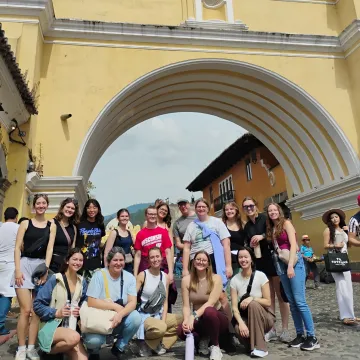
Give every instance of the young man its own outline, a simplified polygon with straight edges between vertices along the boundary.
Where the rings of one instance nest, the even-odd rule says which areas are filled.
[[[15,290],[10,285],[15,270],[14,257],[14,253],[16,237],[19,226],[17,223],[18,212],[16,208],[10,207],[5,210],[4,215],[5,223],[2,224],[0,228],[0,307],[0,345],[7,341],[16,334],[15,330],[10,331],[5,328],[6,317],[10,309],[11,305],[12,297],[15,297]]]
[[[314,289],[320,289],[320,278],[317,266],[315,262],[313,261],[315,260],[314,256],[314,252],[311,246],[310,245],[310,239],[308,235],[303,235],[302,237],[303,245],[302,245],[300,250],[305,263],[306,271],[306,275],[305,284],[311,270],[314,276]]]
[[[170,282],[173,283],[173,260],[171,252],[172,244],[167,230],[157,226],[157,211],[155,206],[149,206],[145,211],[146,227],[139,231],[136,237],[134,248],[136,251],[134,261],[134,276],[137,277],[138,273],[148,268],[148,251],[155,246],[160,248],[162,254],[164,267],[168,269],[168,274]]]
[[[349,238],[349,242],[351,245],[359,247],[360,245],[360,211],[350,218],[348,229],[349,233],[348,234]],[[358,206],[360,206],[360,194],[357,198]]]

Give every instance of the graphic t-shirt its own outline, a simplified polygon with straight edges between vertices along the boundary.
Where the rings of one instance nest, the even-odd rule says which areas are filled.
[[[101,252],[100,245],[102,237],[105,236],[105,229],[104,224],[99,224],[95,222],[91,222],[86,220],[79,223],[77,227],[78,231],[76,241],[76,247],[80,248],[84,256],[84,264],[83,269],[90,270],[94,270],[101,267]]]
[[[302,245],[300,249],[301,253],[306,257],[310,257],[309,258],[313,256],[314,255],[314,251],[313,251],[312,247],[307,247],[304,245]]]
[[[205,251],[209,254],[213,254],[213,249],[211,241],[210,236],[204,238],[203,233],[201,229],[195,222],[191,222],[188,226],[183,239],[184,242],[191,242],[190,259],[192,260],[197,252],[201,250]],[[226,238],[230,238],[230,234],[224,223],[220,219],[210,216],[208,221],[202,223],[219,235],[220,241]]]
[[[144,228],[138,232],[134,246],[134,250],[141,250],[142,257],[147,257],[150,249],[156,246],[161,249],[162,256],[164,259],[166,255],[165,250],[172,247],[172,243],[169,236],[168,230],[160,227],[153,228],[155,229]]]

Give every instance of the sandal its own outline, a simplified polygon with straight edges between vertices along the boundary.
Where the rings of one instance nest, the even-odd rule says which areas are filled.
[[[343,324],[346,325],[354,325],[356,324],[356,320],[354,319],[346,318],[348,319],[343,319]]]

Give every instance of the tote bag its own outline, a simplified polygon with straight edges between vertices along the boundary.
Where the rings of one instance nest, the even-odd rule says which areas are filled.
[[[107,335],[111,334],[113,330],[112,325],[112,320],[116,313],[115,311],[98,309],[88,306],[87,302],[84,302],[81,307],[80,311],[81,327],[81,333],[91,333],[98,334]],[[105,272],[101,270],[104,282],[106,301],[112,302],[110,297],[107,277]]]
[[[335,252],[329,252],[326,254],[324,254],[325,267],[327,272],[334,272],[334,273],[350,271],[350,269],[351,271],[349,258],[347,253]]]

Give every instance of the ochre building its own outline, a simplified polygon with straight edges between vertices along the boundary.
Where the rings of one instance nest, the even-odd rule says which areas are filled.
[[[310,236],[318,238],[324,226],[319,217],[328,207],[340,207],[350,214],[356,210],[356,197],[360,192],[360,101],[360,66],[360,0],[160,0],[156,1],[82,0],[0,0],[0,21],[28,86],[34,98],[38,115],[29,113],[26,121],[15,115],[27,146],[10,142],[7,156],[0,168],[6,167],[6,178],[11,185],[5,195],[4,206],[17,206],[22,215],[29,215],[33,193],[49,193],[51,204],[50,212],[55,212],[61,199],[75,195],[83,204],[86,198],[85,185],[95,165],[109,145],[128,129],[152,117],[166,113],[188,111],[213,114],[242,126],[254,135],[274,154],[286,175],[287,202],[297,227],[305,226]]]

